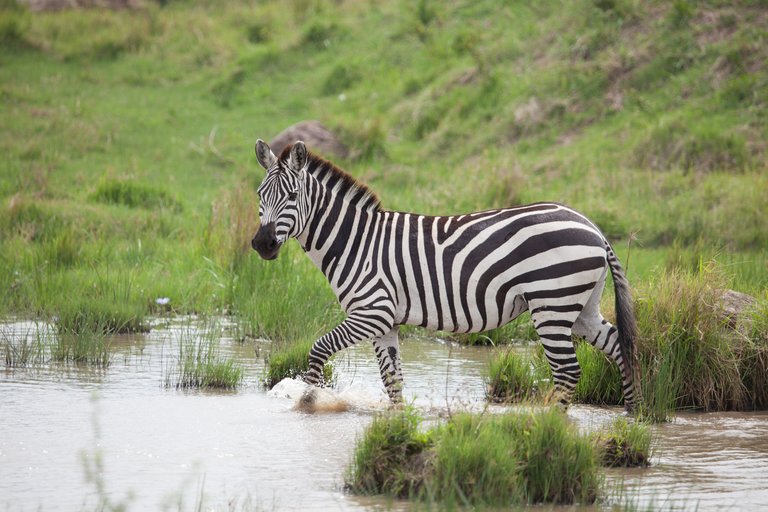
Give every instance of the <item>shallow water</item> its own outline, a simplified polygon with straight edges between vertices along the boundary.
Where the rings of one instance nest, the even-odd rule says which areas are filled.
[[[95,509],[104,498],[114,505],[127,503],[129,510],[187,510],[203,503],[205,509],[349,510],[405,508],[407,504],[345,495],[341,486],[356,438],[372,418],[373,412],[386,406],[371,346],[365,344],[341,354],[335,363],[338,376],[335,390],[354,407],[345,413],[307,414],[294,410],[294,400],[268,395],[259,383],[268,342],[236,343],[223,330],[222,352],[236,355],[247,371],[245,385],[236,392],[183,391],[163,385],[174,369],[178,339],[198,335],[195,319],[177,319],[169,323],[160,323],[148,335],[114,337],[112,364],[104,371],[68,365],[50,365],[39,368],[0,368],[0,510],[68,510]],[[764,413],[680,414],[674,423],[655,427],[657,454],[652,468],[609,471],[608,479],[623,484],[626,495],[640,503],[706,510],[747,509],[768,505],[768,492],[764,477],[768,468],[768,416]],[[482,373],[491,351],[482,348],[464,347],[433,340],[411,339],[402,342],[406,398],[432,419],[465,408],[480,410],[485,406]],[[568,416],[587,430],[602,425],[621,413],[621,409],[573,406]],[[38,327],[26,321],[2,324],[2,339],[30,334]]]

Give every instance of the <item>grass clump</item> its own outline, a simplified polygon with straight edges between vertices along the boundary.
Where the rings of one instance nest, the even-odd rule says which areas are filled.
[[[21,335],[17,335],[7,332],[3,329],[0,333],[0,341],[6,367],[12,368],[16,368],[39,364],[45,360],[46,352],[46,344],[38,327],[34,333],[28,332]]]
[[[177,341],[177,360],[174,368],[167,367],[165,379],[165,386],[179,388],[203,388],[236,389],[241,383],[244,376],[243,368],[233,358],[222,356],[220,349],[219,330],[215,324],[204,324],[199,330],[188,324],[183,328]]]
[[[403,412],[377,416],[367,428],[362,438],[358,440],[346,481],[347,487],[356,494],[383,494],[401,498],[414,496],[421,488],[426,467],[431,463],[423,456],[432,445],[431,438],[418,430],[420,419],[412,408],[406,408]]]
[[[386,494],[401,497],[406,496],[439,502],[446,505],[486,506],[503,506],[542,503],[592,503],[596,500],[600,482],[596,453],[589,438],[581,434],[556,409],[534,413],[510,413],[498,416],[463,414],[454,415],[447,423],[422,434],[411,411],[375,420],[358,442],[347,478],[347,484],[353,492]]]
[[[181,212],[181,204],[166,191],[148,185],[126,180],[105,179],[100,181],[91,197],[95,201],[108,204],[121,205],[133,208],[158,209],[168,209]]]
[[[51,357],[52,361],[68,363],[83,364],[99,368],[106,368],[110,365],[112,356],[111,343],[103,334],[97,331],[81,332],[76,334],[62,333],[55,337],[51,347]]]
[[[274,387],[277,383],[286,378],[297,378],[301,376],[309,369],[308,364],[308,357],[314,341],[304,341],[306,342],[286,343],[282,344],[272,350],[268,358],[266,371],[265,382],[268,388]],[[326,363],[323,369],[325,383],[331,382],[333,378],[332,364]]]
[[[595,443],[600,454],[602,465],[609,467],[644,467],[650,465],[651,447],[651,435],[647,425],[639,422],[629,423],[625,417],[617,417],[607,428],[595,434]]]
[[[508,349],[498,353],[489,361],[486,376],[486,396],[489,401],[499,403],[516,402],[534,398],[539,394],[540,381],[534,373],[541,373],[534,364],[532,358],[513,349]]]
[[[636,306],[640,334],[638,347],[646,407],[655,412],[651,415],[660,419],[664,409],[741,410],[764,406],[768,403],[768,387],[763,385],[768,377],[768,346],[765,342],[765,325],[752,323],[750,328],[745,327],[752,315],[746,310],[736,322],[722,308],[725,278],[713,264],[701,266],[698,272],[676,270],[664,272],[650,286]]]

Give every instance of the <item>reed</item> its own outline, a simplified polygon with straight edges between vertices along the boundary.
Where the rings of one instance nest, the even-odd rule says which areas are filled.
[[[60,332],[53,340],[50,347],[51,360],[55,362],[82,364],[102,369],[106,368],[110,365],[112,357],[112,350],[110,341],[100,332],[96,331],[80,332],[74,333]]]
[[[186,325],[180,332],[177,342],[177,357],[175,362],[166,366],[164,383],[166,387],[185,388],[206,388],[235,389],[243,382],[244,372],[242,366],[232,358],[223,356],[220,349],[220,327],[214,322],[206,319],[200,327],[190,324]]]
[[[45,361],[46,355],[46,342],[39,326],[33,330],[29,330],[23,334],[10,332],[4,328],[0,330],[0,343],[6,367],[13,368],[26,367],[41,364]]]

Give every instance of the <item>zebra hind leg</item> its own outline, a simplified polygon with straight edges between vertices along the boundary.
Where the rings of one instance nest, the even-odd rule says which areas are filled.
[[[373,340],[374,350],[377,358],[382,381],[385,387],[387,393],[392,403],[397,404],[402,403],[402,391],[403,383],[400,352],[398,338],[398,326],[395,326],[391,331],[384,335]]]
[[[578,319],[573,329],[575,334],[582,337],[606,355],[618,365],[622,378],[622,388],[625,408],[629,411],[633,410],[636,403],[634,377],[625,365],[618,339],[618,332],[616,326],[606,321],[600,313],[588,306]]]
[[[532,314],[534,325],[542,343],[546,357],[553,374],[554,392],[561,408],[566,409],[569,405],[581,373],[581,369],[576,358],[575,348],[572,341],[572,334],[573,318],[579,311],[558,313],[546,308],[533,309]]]

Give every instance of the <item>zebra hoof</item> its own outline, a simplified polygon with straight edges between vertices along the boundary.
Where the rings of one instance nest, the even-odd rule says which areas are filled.
[[[314,412],[315,406],[317,402],[317,388],[313,386],[309,386],[303,394],[299,400],[297,405],[297,409],[308,412]]]

